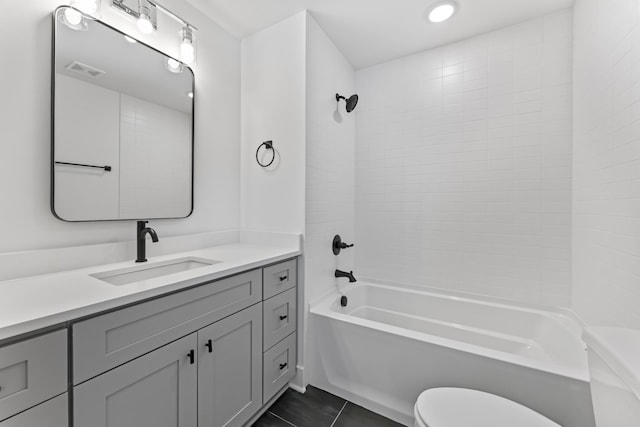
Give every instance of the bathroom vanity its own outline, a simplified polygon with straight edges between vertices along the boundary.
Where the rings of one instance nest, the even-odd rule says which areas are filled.
[[[83,277],[84,284],[90,288],[115,288],[115,292],[130,288],[131,295],[113,300],[96,301],[89,308],[81,302],[86,296],[79,295],[76,310],[59,308],[57,316],[66,316],[69,320],[12,337],[4,334],[0,346],[0,427],[35,426],[61,427],[70,425],[98,427],[129,425],[138,427],[179,426],[243,426],[254,419],[286,389],[296,370],[296,345],[297,253],[266,254],[267,250],[243,268],[237,263],[219,263],[192,270],[123,285],[109,283],[95,276],[100,267],[4,282],[14,284],[19,282],[33,291],[48,280],[54,293],[64,278]],[[56,315],[36,318],[20,327],[55,322]],[[12,329],[5,319],[0,325],[0,332]],[[236,251],[243,245],[233,245]]]

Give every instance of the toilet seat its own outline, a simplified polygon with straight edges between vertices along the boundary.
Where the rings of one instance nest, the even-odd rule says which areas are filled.
[[[415,405],[414,412],[416,419],[416,426],[423,427],[560,427],[559,425],[540,414],[524,406],[504,398],[481,391],[458,388],[437,388],[427,390],[421,393]]]

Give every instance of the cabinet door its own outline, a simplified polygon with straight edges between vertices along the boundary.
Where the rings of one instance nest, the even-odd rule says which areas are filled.
[[[199,396],[198,413],[199,427],[225,427],[242,426],[262,407],[262,366],[261,362],[262,350],[262,304],[258,304],[224,319],[197,332],[200,350],[198,370],[198,382]]]
[[[0,423],[0,427],[69,427],[68,416],[68,404],[67,393],[61,395],[26,411],[23,412]]]
[[[193,333],[106,373],[74,387],[74,426],[109,427],[197,427],[197,365],[196,356],[197,335]]]

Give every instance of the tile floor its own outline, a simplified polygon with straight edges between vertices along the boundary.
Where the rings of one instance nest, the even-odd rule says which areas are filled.
[[[308,385],[305,395],[289,389],[278,399],[260,419],[254,423],[252,427],[402,427],[402,425],[329,393]]]

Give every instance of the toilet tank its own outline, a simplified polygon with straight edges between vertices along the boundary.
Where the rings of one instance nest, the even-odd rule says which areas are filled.
[[[583,333],[583,339],[587,345],[589,369],[591,378],[591,391],[595,417],[597,427],[607,427],[640,426],[640,331],[630,329],[607,327],[586,327]]]

